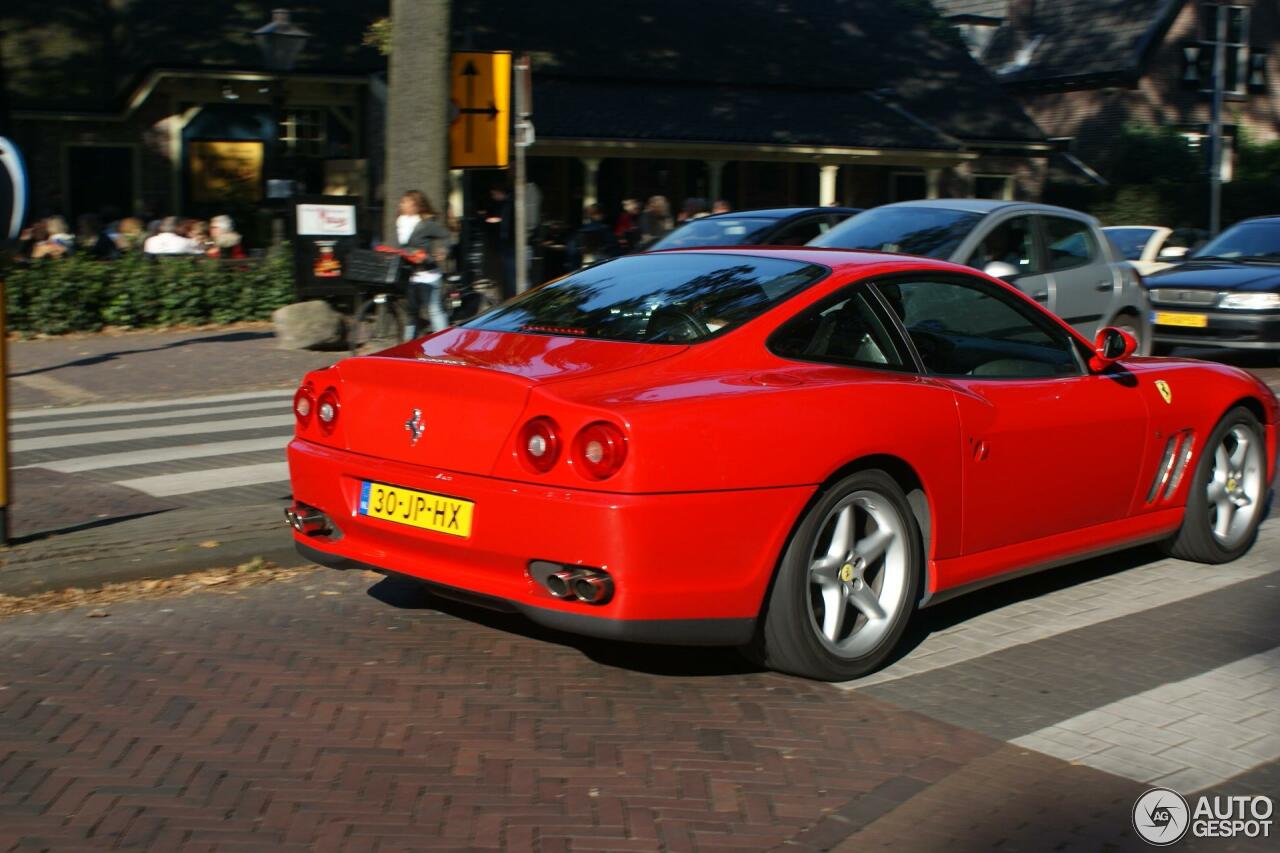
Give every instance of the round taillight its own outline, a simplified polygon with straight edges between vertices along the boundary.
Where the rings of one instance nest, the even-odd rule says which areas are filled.
[[[589,424],[580,431],[575,438],[573,460],[577,468],[589,479],[602,480],[614,475],[621,467],[626,457],[627,449],[626,437],[622,430],[612,423],[602,421]]]
[[[553,467],[558,459],[560,448],[559,429],[555,422],[547,417],[538,417],[527,422],[521,430],[518,439],[517,453],[524,463],[538,473],[545,473]]]
[[[312,389],[310,385],[305,385],[298,390],[295,394],[293,404],[294,413],[299,422],[305,426],[309,421],[314,408],[314,402]]]
[[[315,405],[315,414],[322,427],[327,431],[331,431],[338,417],[340,406],[335,388],[328,388],[319,397]]]

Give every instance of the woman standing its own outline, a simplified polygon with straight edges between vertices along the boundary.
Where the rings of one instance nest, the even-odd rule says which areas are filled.
[[[639,249],[644,250],[671,231],[673,227],[670,210],[670,205],[666,197],[661,195],[655,195],[649,198],[644,209],[639,218],[639,225],[641,234]]]
[[[443,266],[448,256],[451,233],[446,226],[436,219],[436,214],[425,194],[417,190],[410,190],[400,198],[396,226],[397,247],[408,254],[414,266],[407,288],[408,325],[405,330],[405,340],[417,337],[420,311],[425,304],[432,332],[443,330],[448,324],[442,301]]]

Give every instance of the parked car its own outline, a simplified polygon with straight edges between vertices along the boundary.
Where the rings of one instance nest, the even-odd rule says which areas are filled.
[[[867,210],[812,241],[809,245],[902,253],[949,260],[979,269],[1007,281],[1062,318],[1088,339],[1107,324],[1119,327],[1138,339],[1140,352],[1146,352],[1150,338],[1146,299],[1137,272],[1114,256],[1095,219],[1080,212],[1043,204],[989,200],[948,199],[901,202]]]
[[[1173,229],[1161,226],[1109,226],[1101,229],[1117,255],[1130,263],[1143,277],[1179,263],[1192,251],[1202,245],[1209,235],[1204,230],[1187,228]]]
[[[1176,268],[1154,274],[1145,280],[1151,304],[1155,346],[1162,351],[1180,345],[1280,351],[1280,215],[1243,220],[1213,239]]]
[[[1269,497],[1280,405],[1265,384],[1240,369],[1204,361],[1130,358],[1134,339],[1111,327],[1089,342],[1016,289],[964,266],[918,258],[806,248],[753,248],[634,254],[594,265],[518,297],[461,326],[307,374],[295,398],[296,433],[287,450],[295,501],[286,512],[301,554],[321,564],[411,575],[454,597],[522,614],[545,626],[597,637],[660,643],[738,645],[775,669],[822,679],[849,679],[886,662],[915,610],[1002,578],[1143,542],[1162,541],[1173,555],[1212,564],[1234,559],[1250,548]]]
[[[679,248],[748,245],[803,245],[860,211],[860,209],[839,207],[797,207],[750,210],[710,215],[687,221],[649,247],[650,251]]]

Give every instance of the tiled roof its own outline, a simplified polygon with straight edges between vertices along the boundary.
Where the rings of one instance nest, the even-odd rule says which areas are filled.
[[[961,15],[970,15],[991,18],[1005,19],[1009,0],[933,0],[933,5],[942,16],[948,18]]]
[[[1134,74],[1140,69],[1147,49],[1165,31],[1184,0],[1038,0],[1024,32],[1008,24],[998,29],[983,56],[985,63],[1004,83],[1029,83],[1057,79]]]
[[[1015,101],[996,87],[987,71],[972,59],[957,37],[924,0],[647,0],[641,3],[602,3],[598,0],[558,0],[554,4],[512,3],[507,0],[454,0],[451,19],[456,44],[481,49],[515,48],[533,54],[535,87],[542,78],[646,81],[667,86],[708,85],[738,88],[785,87],[805,96],[815,109],[843,110],[850,92],[879,92],[892,102],[945,134],[968,140],[1041,141],[1043,136]],[[673,117],[693,121],[697,117],[690,113]],[[847,124],[846,115],[828,119]]]
[[[746,89],[714,84],[691,85],[579,79],[544,76],[536,79],[534,92],[535,124],[540,138],[627,139],[692,142],[953,150],[959,147],[957,141],[891,108],[874,96],[856,92],[801,91],[773,88]]]

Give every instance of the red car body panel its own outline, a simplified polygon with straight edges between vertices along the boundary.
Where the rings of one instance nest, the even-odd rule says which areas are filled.
[[[1265,385],[1238,369],[1195,361],[1133,358],[1108,373],[1038,380],[946,378],[787,360],[768,351],[766,338],[792,316],[854,282],[914,271],[961,274],[1006,286],[959,266],[920,259],[836,250],[751,248],[726,253],[777,256],[831,268],[828,277],[727,334],[688,346],[644,344],[457,328],[307,375],[315,395],[333,387],[341,404],[334,430],[327,432],[313,419],[299,425],[288,452],[296,501],[327,514],[338,530],[333,536],[294,534],[306,554],[331,565],[349,561],[418,577],[515,607],[543,621],[587,633],[664,641],[742,642],[749,635],[791,531],[820,488],[852,465],[875,464],[902,473],[921,522],[928,556],[925,603],[1006,575],[1167,536],[1179,526],[1191,476],[1171,495],[1147,501],[1169,435],[1186,429],[1203,441],[1226,410],[1244,400],[1267,425],[1269,481],[1275,477],[1277,402]],[[553,418],[566,442],[588,423],[605,420],[624,430],[628,454],[621,470],[605,481],[594,481],[565,454],[546,474],[533,471],[517,454],[517,432],[533,417]],[[475,501],[473,535],[463,539],[355,514],[362,479]],[[529,574],[532,559],[603,569],[612,575],[617,593],[601,607],[555,598]],[[418,410],[423,436],[411,443],[405,422]],[[699,633],[699,623],[728,625],[723,632]],[[1168,383],[1169,401],[1157,391],[1156,380]]]

